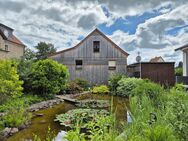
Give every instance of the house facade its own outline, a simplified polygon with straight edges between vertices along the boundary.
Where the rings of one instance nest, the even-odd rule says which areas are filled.
[[[0,23],[0,59],[6,59],[15,58],[19,58],[24,55],[25,46],[13,33],[14,30],[11,28],[7,26]]]
[[[183,76],[188,76],[188,44],[186,45],[185,45],[179,48],[175,49],[175,51],[177,51],[181,50],[183,53]]]
[[[87,80],[92,84],[107,84],[109,76],[113,74],[114,73],[120,73],[125,74],[127,71],[127,58],[129,54],[127,53],[118,46],[111,40],[100,31],[96,28],[95,30],[88,35],[88,36],[75,46],[71,48],[60,51],[54,54],[49,55],[49,58],[51,58],[67,66],[69,70],[70,75],[70,79],[72,80],[76,78],[83,78]]]
[[[185,45],[174,50],[177,51],[181,50],[183,53],[183,76],[176,76],[176,82],[181,83],[182,83],[188,87],[188,44],[186,45]]]
[[[157,63],[161,62],[165,62],[163,58],[160,56],[159,57],[155,57],[151,59],[150,60],[149,62]]]

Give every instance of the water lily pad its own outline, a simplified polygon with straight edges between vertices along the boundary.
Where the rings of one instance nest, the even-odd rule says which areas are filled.
[[[68,112],[63,114],[57,115],[55,121],[59,121],[61,126],[62,125],[68,127],[74,128],[77,125],[83,128],[85,127],[85,124],[93,120],[94,122],[96,117],[97,118],[99,116],[106,116],[110,113],[106,110],[94,109],[72,109],[74,110],[69,110]]]
[[[110,101],[106,100],[80,100],[82,101],[78,101],[80,102],[76,104],[76,106],[84,108],[106,108],[110,106]]]

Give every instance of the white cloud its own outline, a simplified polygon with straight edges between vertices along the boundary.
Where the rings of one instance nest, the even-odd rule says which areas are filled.
[[[166,30],[172,29],[177,26],[188,24],[188,7],[187,0],[147,0],[149,1],[141,0],[104,0],[106,1],[98,0],[44,0],[30,0],[26,1],[22,0],[0,0],[0,22],[5,24],[15,29],[15,34],[22,39],[24,43],[30,47],[35,45],[40,41],[50,42],[60,49],[62,49],[73,46],[79,41],[78,38],[81,34],[85,36],[96,27],[99,23],[107,23],[107,25],[113,24],[116,19],[120,17],[123,18],[128,15],[140,15],[147,11],[153,12],[154,9],[159,11],[163,14],[161,15],[150,19],[139,25],[138,26],[134,35],[130,35],[120,30],[115,31],[110,37],[119,45],[130,53],[129,62],[134,62],[138,51],[142,51],[143,60],[147,60],[156,56],[163,56],[165,59],[170,60],[180,59],[178,53],[174,53],[174,49],[188,42],[188,33],[183,29],[175,36],[165,34]],[[110,16],[105,16],[105,12],[103,11],[103,7],[107,8]]]

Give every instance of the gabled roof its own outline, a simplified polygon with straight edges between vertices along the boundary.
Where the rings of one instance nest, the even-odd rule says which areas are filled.
[[[7,37],[5,35],[1,29],[0,30],[0,37],[1,35],[3,39],[11,42],[19,45],[25,46],[16,36],[12,34],[11,36]],[[1,28],[2,27],[6,27],[4,28],[11,30],[13,33],[13,29],[7,26],[0,23]]]
[[[79,46],[80,45],[86,40],[95,32],[97,32],[102,36],[108,41],[113,44],[115,48],[116,48],[122,53],[127,56],[130,55],[122,49],[109,38],[103,33],[98,29],[97,28],[93,31],[81,41],[75,46],[67,49],[65,49],[61,51],[51,54],[49,54],[49,57],[52,56],[66,52],[70,50],[72,50],[78,48]]]
[[[175,51],[182,50],[186,48],[188,48],[188,44],[185,45],[176,49],[175,50]]]
[[[160,56],[159,57],[155,57],[149,60],[151,61],[148,62],[159,62],[160,58],[162,61],[163,62],[165,62],[163,58]]]

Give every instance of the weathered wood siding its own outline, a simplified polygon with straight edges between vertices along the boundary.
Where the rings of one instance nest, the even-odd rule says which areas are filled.
[[[95,84],[107,84],[109,76],[113,73],[121,73],[125,74],[126,73],[127,61],[127,56],[124,54],[118,49],[114,47],[114,45],[105,38],[95,31],[94,33],[85,40],[77,47],[73,49],[66,51],[56,55],[50,57],[65,65],[68,67],[70,74],[70,79],[72,80],[76,78],[83,78],[87,79],[90,83]],[[93,50],[93,41],[100,41],[100,53],[94,53]],[[81,70],[79,70],[75,69],[75,60],[77,60],[79,59],[83,60],[83,66]],[[110,61],[111,60],[115,60],[116,62],[116,70],[109,70],[108,67],[108,61]]]

